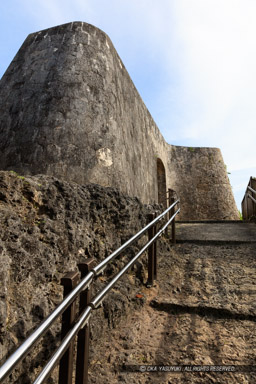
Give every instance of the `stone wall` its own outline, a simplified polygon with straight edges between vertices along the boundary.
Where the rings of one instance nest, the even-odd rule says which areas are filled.
[[[169,146],[165,141],[138,93],[130,77],[109,38],[106,34],[93,26],[82,22],[73,22],[29,35],[22,46],[0,82],[0,169],[13,170],[26,175],[44,174],[81,184],[89,182],[117,188],[130,196],[136,196],[146,203],[162,202],[163,186],[169,188],[176,187],[183,200],[190,196],[183,188],[182,170],[189,166],[189,157],[175,156],[171,154],[180,152],[178,147]],[[223,196],[229,196],[224,212],[220,213],[217,208],[207,213],[210,202],[205,200],[202,192],[197,196],[198,187],[190,176],[190,191],[200,202],[204,218],[228,217],[235,206],[229,184],[211,177],[213,162],[201,164],[199,156],[191,168],[209,187],[214,182],[212,190],[218,190],[218,195],[207,195],[214,199],[211,203],[222,208],[222,203],[215,204],[223,192]],[[226,174],[222,164],[216,174],[223,180]],[[191,218],[190,210],[186,210],[182,217]],[[199,175],[202,168],[208,170],[203,175]],[[184,155],[189,154],[189,149],[184,149]],[[226,187],[229,191],[221,191],[222,187]],[[209,154],[215,150],[209,148]],[[195,201],[190,199],[190,205]],[[193,204],[192,209],[197,209]]]
[[[12,169],[24,174],[34,174],[43,173],[82,184],[87,182],[116,187],[132,196],[137,196],[145,202],[157,201],[157,155],[167,166],[167,145],[140,97],[115,49],[107,35],[91,25],[76,22],[29,35],[1,81],[0,101],[0,163],[2,169]]]
[[[174,146],[170,146],[170,158],[169,167],[171,170],[170,174],[171,184],[171,188],[175,190],[180,198],[181,204],[181,212],[177,220],[204,220],[208,219],[221,220],[235,220],[239,219],[238,212],[236,207],[225,164],[224,164],[220,150],[216,148],[207,148]]]
[[[52,177],[42,176],[24,178],[12,172],[0,171],[0,282],[1,286],[0,305],[0,366],[6,358],[56,306],[62,299],[62,288],[59,280],[68,272],[77,270],[77,263],[94,256],[97,264],[131,237],[147,223],[147,214],[160,207],[144,206],[138,199],[125,196],[115,189],[92,184],[81,186],[75,183],[67,183]],[[117,325],[122,317],[126,316],[127,312],[143,304],[143,299],[136,298],[147,278],[144,266],[147,259],[146,255],[137,261],[131,272],[122,277],[113,290],[104,301],[103,307],[93,313],[91,325],[91,339],[90,356],[94,360],[94,354],[108,338],[108,331]],[[46,335],[42,343],[19,365],[19,369],[6,383],[29,384],[40,370],[40,365],[50,357],[58,343],[60,326],[58,323]],[[141,240],[112,262],[101,277],[93,285],[95,294],[97,290],[105,286],[107,282],[135,253],[146,241],[146,235]],[[52,383],[57,381],[46,381]]]

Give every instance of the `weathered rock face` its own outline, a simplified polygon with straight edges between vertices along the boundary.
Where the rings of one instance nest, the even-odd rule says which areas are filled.
[[[90,367],[90,384],[117,384],[121,383],[132,384],[197,384],[208,383],[215,384],[226,383],[231,384],[256,382],[255,361],[256,329],[256,292],[255,288],[256,256],[255,240],[256,228],[255,223],[201,223],[177,224],[177,241],[184,244],[177,244],[158,258],[158,279],[155,287],[143,293],[148,301],[139,311],[132,311],[122,326],[111,331],[111,338],[107,349],[102,347],[97,356],[99,363],[93,362]],[[162,365],[162,371],[139,371],[141,366],[153,366]],[[191,370],[184,371],[185,365],[195,365]],[[228,371],[220,372],[221,368]],[[136,367],[133,373],[131,367]]]
[[[172,188],[176,191],[180,198],[181,202],[181,213],[178,220],[203,220],[207,219],[224,220],[239,220],[238,210],[235,203],[226,168],[220,150],[216,148],[193,148],[178,146],[170,146],[170,163],[169,167],[171,170]]]
[[[25,178],[14,173],[0,171],[0,277],[1,285],[0,308],[0,357],[1,363],[31,331],[62,299],[62,288],[59,280],[68,271],[77,270],[77,263],[94,256],[98,262],[120,246],[146,224],[148,214],[154,207],[142,205],[137,198],[126,197],[113,188],[106,188],[96,185],[87,185],[83,186],[73,183],[62,182],[52,177],[42,176]],[[106,300],[102,309],[97,310],[92,317],[92,339],[98,342],[92,342],[90,350],[92,358],[95,350],[105,342],[110,328],[114,327],[130,308],[143,303],[135,297],[145,278],[143,261],[138,261],[134,267],[134,273],[125,275]],[[17,379],[17,383],[30,383],[38,369],[38,360],[45,362],[56,346],[55,336],[59,329],[59,324],[46,335],[40,351],[37,347],[34,353],[26,359],[21,368],[22,377]],[[128,249],[126,253],[111,264],[104,275],[94,285],[95,292],[106,284],[108,277],[117,271],[134,254],[138,246],[145,242],[144,237],[139,243]],[[13,375],[9,382],[15,383],[17,375]]]
[[[116,51],[107,35],[98,29],[85,23],[76,22],[64,25],[29,35],[2,79],[0,97],[1,132],[0,136],[1,148],[0,163],[2,169],[13,169],[23,174],[44,174],[53,175],[64,180],[75,181],[81,184],[89,182],[116,187],[131,196],[137,196],[145,202],[157,201],[157,170],[156,157],[160,156],[163,162],[167,163],[166,143],[141,99]]]
[[[123,64],[107,35],[93,26],[82,22],[76,22],[49,29],[29,35],[0,82],[0,169],[17,171],[22,174],[43,174],[52,175],[58,178],[83,184],[88,182],[117,188],[130,196],[136,196],[146,203],[153,203],[161,200],[163,186],[177,190],[181,196],[187,198],[187,189],[183,190],[183,169],[189,167],[198,179],[201,169],[208,171],[201,176],[212,191],[218,190],[217,194],[208,195],[212,202],[206,201],[194,181],[194,176],[190,176],[190,189],[200,202],[203,218],[216,219],[221,215],[228,217],[233,209],[233,216],[237,214],[230,186],[217,178],[223,179],[225,174],[223,164],[219,167],[216,179],[210,176],[215,172],[214,163],[201,164],[202,158],[182,158],[179,147],[169,146],[165,141],[138,93]],[[221,193],[228,196],[225,207],[225,211],[220,213],[222,202],[218,203]],[[207,157],[214,153],[215,158],[219,156],[219,151],[215,149],[204,149]],[[191,219],[190,212],[197,207],[198,202],[190,211],[184,210],[183,216],[187,219]],[[217,209],[208,211],[209,205],[214,205]],[[178,158],[172,153],[179,153]],[[191,198],[190,203],[194,204]]]

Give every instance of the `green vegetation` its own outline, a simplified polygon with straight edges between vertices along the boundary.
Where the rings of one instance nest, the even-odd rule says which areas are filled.
[[[20,175],[16,172],[15,171],[11,171],[9,172],[15,176],[20,179],[25,180],[25,177]]]
[[[241,220],[243,220],[243,217],[241,211],[238,210],[239,214],[240,221]]]
[[[35,225],[39,225],[47,223],[46,222],[46,221],[42,219],[39,219],[35,220]]]
[[[225,163],[225,167],[227,174],[231,174],[231,172],[228,172],[227,169],[227,165]]]
[[[190,150],[188,151],[194,152],[195,150],[195,148],[191,147],[187,148]]]

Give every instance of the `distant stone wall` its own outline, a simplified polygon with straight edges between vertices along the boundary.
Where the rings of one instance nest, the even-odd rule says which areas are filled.
[[[177,146],[170,146],[170,159],[169,166],[171,170],[170,174],[171,180],[171,188],[175,190],[180,198],[181,202],[181,212],[177,220],[203,220],[207,219],[224,220],[236,220],[240,218],[236,207],[225,164],[224,164],[220,150],[216,148],[197,148]]]
[[[29,35],[22,46],[0,82],[0,169],[13,170],[26,175],[44,174],[51,175],[63,180],[84,184],[89,182],[114,187],[131,196],[135,196],[145,203],[163,202],[164,188],[175,188],[183,198],[189,198],[190,204],[200,200],[202,214],[205,218],[230,217],[230,211],[235,207],[230,185],[211,177],[213,163],[207,162],[201,166],[199,156],[191,171],[196,173],[198,179],[202,169],[208,169],[202,176],[209,189],[213,182],[212,190],[218,190],[218,195],[208,194],[213,199],[212,203],[222,208],[221,188],[229,188],[222,193],[229,196],[224,212],[220,213],[218,208],[207,213],[210,203],[204,196],[197,184],[193,184],[194,177],[190,177],[190,189],[195,199],[191,200],[185,185],[183,190],[183,174],[194,157],[188,157],[188,149],[178,155],[179,149],[167,144],[144,104],[121,60],[107,35],[93,26],[82,22],[73,22]],[[226,174],[223,163],[216,174],[224,180]],[[186,209],[186,219],[191,218],[191,210]],[[192,205],[192,211],[198,206]],[[216,198],[221,200],[215,204]]]

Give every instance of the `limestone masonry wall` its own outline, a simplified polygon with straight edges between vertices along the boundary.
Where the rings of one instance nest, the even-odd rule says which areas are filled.
[[[123,192],[141,199],[144,203],[161,202],[163,184],[168,188],[177,189],[185,205],[189,200],[192,205],[190,210],[186,208],[181,217],[188,219],[192,217],[191,213],[196,207],[194,202],[200,200],[200,217],[205,219],[221,217],[237,218],[237,211],[222,160],[217,149],[204,149],[205,156],[193,156],[185,148],[181,153],[179,148],[167,144],[161,134],[144,104],[122,62],[107,35],[93,26],[82,22],[73,22],[29,35],[3,77],[0,84],[0,169],[13,170],[26,175],[44,174],[81,184],[89,182],[118,188]],[[207,150],[219,163],[207,162],[202,166],[205,172],[201,173],[202,167],[201,161],[207,154]],[[190,189],[183,179],[190,161]],[[198,179],[212,191],[204,196]],[[222,212],[223,204],[219,203],[226,195],[230,196]],[[208,207],[213,205],[216,207],[209,212]],[[191,200],[191,193],[197,198]]]
[[[171,161],[169,166],[173,189],[176,191],[181,201],[182,210],[179,219],[199,220],[208,218],[218,220],[232,220],[237,219],[237,210],[225,165],[220,150],[216,148],[197,148],[177,146],[170,146],[170,157]]]

